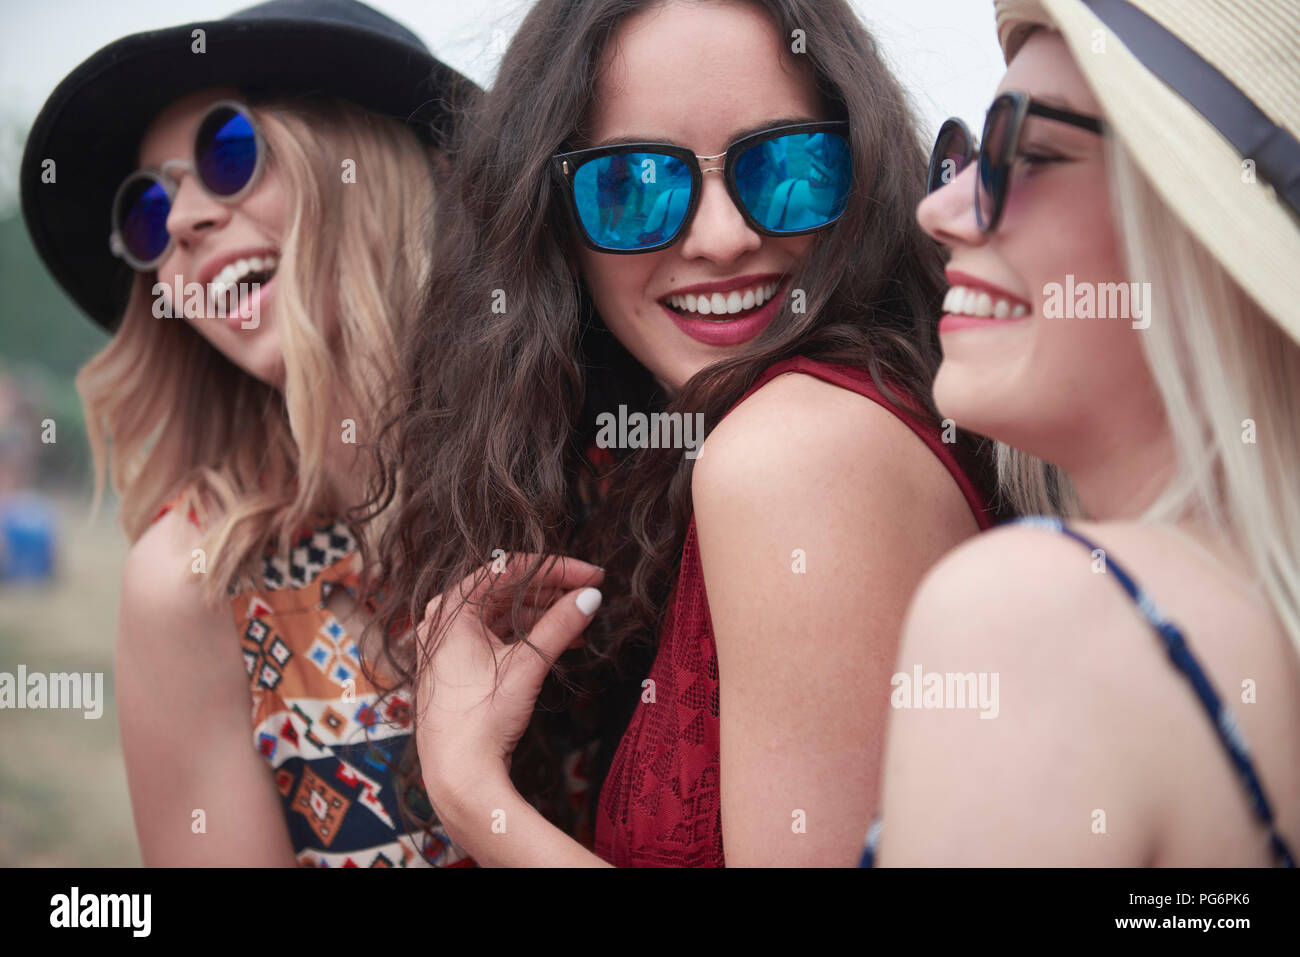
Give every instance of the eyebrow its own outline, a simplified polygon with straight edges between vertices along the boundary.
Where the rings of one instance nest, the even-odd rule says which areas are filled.
[[[805,123],[822,122],[815,118],[806,116],[787,116],[768,120],[757,125],[735,132],[726,142],[732,143],[751,135],[777,127]],[[672,139],[640,134],[630,134],[605,139],[595,144],[592,148],[638,143],[665,143],[686,148],[690,148]]]

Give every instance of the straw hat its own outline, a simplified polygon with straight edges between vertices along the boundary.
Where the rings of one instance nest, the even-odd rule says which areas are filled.
[[[1103,110],[1108,127],[1122,141],[1164,201],[1227,271],[1292,338],[1300,343],[1300,4],[1294,0],[995,0],[998,37],[1008,63],[1037,25],[1059,31]]]

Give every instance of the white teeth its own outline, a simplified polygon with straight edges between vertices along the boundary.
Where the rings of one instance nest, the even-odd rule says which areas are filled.
[[[963,315],[984,318],[1021,318],[1029,314],[1026,306],[1022,304],[1012,305],[1011,301],[1003,298],[995,298],[984,290],[960,286],[952,286],[943,299],[942,309],[946,314]]]
[[[274,272],[278,264],[278,257],[272,253],[264,256],[256,256],[239,259],[227,264],[209,283],[210,294],[219,296],[227,294],[233,286],[249,274]]]
[[[213,284],[229,285],[252,273],[256,273],[273,271],[279,263],[275,255],[242,258],[227,264],[212,280]]]
[[[773,297],[780,283],[774,282],[763,285],[708,295],[685,294],[669,296],[667,302],[680,311],[705,316],[712,315],[725,316],[760,307]]]

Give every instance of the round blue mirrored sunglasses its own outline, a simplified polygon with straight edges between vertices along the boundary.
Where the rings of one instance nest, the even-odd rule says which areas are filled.
[[[208,109],[198,124],[193,149],[193,162],[178,159],[168,160],[157,169],[142,169],[127,175],[115,194],[111,212],[110,250],[140,272],[154,269],[171,251],[173,239],[166,226],[178,185],[172,170],[187,170],[210,196],[225,203],[237,202],[256,185],[264,164],[266,149],[261,132],[247,106],[233,101],[218,101]]]
[[[592,249],[607,253],[644,253],[669,247],[683,235],[697,208],[704,172],[721,172],[732,199],[751,228],[764,235],[793,236],[822,229],[834,223],[844,211],[853,179],[847,120],[795,124],[761,131],[736,140],[723,153],[703,157],[675,144],[644,142],[611,145],[554,154],[551,168],[563,184],[569,212],[583,243]],[[700,161],[714,161],[701,169]]]

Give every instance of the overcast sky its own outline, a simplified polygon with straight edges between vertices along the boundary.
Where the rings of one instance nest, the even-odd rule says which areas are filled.
[[[244,0],[0,0],[0,126],[25,129],[59,80],[94,51],[123,35],[175,24],[219,18],[251,4]],[[915,102],[930,135],[946,117],[956,113],[977,129],[1004,68],[995,36],[993,0],[849,0],[867,26],[872,29]],[[530,5],[532,0],[369,0],[370,4],[417,32],[438,57],[485,86],[491,85],[500,54]],[[0,139],[0,217],[13,212],[18,155],[17,144]]]

